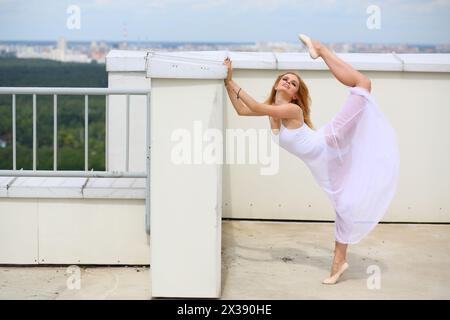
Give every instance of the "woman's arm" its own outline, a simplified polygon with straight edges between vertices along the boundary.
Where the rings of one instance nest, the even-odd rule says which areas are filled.
[[[263,116],[266,114],[257,112],[252,111],[239,99],[237,99],[238,88],[240,88],[231,80],[225,82],[225,84],[230,100],[238,115],[245,116]]]
[[[239,97],[251,111],[259,113],[270,116],[274,118],[295,119],[299,118],[299,114],[301,110],[298,106],[292,103],[289,103],[277,105],[271,105],[260,103],[255,100],[243,90],[238,88],[239,93]]]
[[[263,116],[267,114],[252,111],[243,103],[242,103],[241,99],[237,99],[237,93],[239,92],[239,96],[242,91],[238,92],[240,87],[235,83],[231,79],[226,83],[226,87],[231,101],[236,110],[239,115],[254,116]],[[280,118],[269,116],[269,118],[271,129],[280,129]]]
[[[266,115],[261,113],[252,111],[240,100],[237,97],[239,87],[232,81],[232,63],[230,59],[226,58],[223,64],[227,67],[228,72],[227,73],[227,77],[224,81],[227,92],[233,106],[238,114],[242,116],[261,116]]]
[[[295,119],[299,117],[300,110],[297,105],[290,103],[283,104],[275,106],[257,102],[232,81],[232,67],[230,58],[226,58],[223,64],[228,68],[227,77],[224,81],[227,88],[227,91],[234,107],[239,115],[258,115],[256,116],[267,115],[276,118],[285,118],[289,119],[291,118]]]

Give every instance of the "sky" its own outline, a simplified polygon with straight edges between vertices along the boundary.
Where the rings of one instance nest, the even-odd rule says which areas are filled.
[[[313,1],[293,0],[96,0],[0,0],[0,40],[55,40],[62,35],[69,41],[89,41],[93,40],[122,41],[126,39],[130,41],[219,42],[297,42],[297,33],[304,33],[323,42],[345,42],[435,44],[450,43],[450,0],[381,0],[377,1],[355,0],[317,0]]]

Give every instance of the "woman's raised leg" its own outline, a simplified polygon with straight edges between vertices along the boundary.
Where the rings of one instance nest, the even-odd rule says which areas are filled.
[[[316,51],[328,66],[330,70],[336,78],[338,80],[342,83],[347,86],[352,87],[358,86],[367,89],[370,93],[371,89],[371,82],[369,78],[360,72],[356,70],[350,65],[341,59],[333,52],[320,42],[316,40],[311,40],[313,46]]]

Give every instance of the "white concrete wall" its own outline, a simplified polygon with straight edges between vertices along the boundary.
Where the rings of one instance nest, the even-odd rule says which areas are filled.
[[[83,199],[48,199],[0,198],[0,264],[115,264],[132,265],[149,264],[150,260],[147,236],[145,230],[144,204],[143,200]]]
[[[37,201],[30,199],[10,199],[0,198],[0,264],[37,264],[39,258],[38,245],[39,247],[38,234],[38,210]]]
[[[23,189],[19,183],[11,188],[0,186],[0,263],[7,264],[65,263],[72,264],[149,264],[150,256],[144,223],[144,200],[135,197],[138,192],[126,196],[134,199],[106,199],[112,197],[109,192],[89,195],[100,199],[59,199],[49,199],[47,195],[53,192],[45,185],[47,196],[37,198],[41,191]],[[450,128],[447,123],[450,118],[450,72],[436,72],[366,71],[373,84],[373,94],[380,107],[397,131],[400,146],[401,170],[398,191],[383,221],[414,222],[450,222]],[[187,221],[221,227],[216,215],[196,216],[187,205],[182,209],[185,198],[202,196],[201,208],[212,211],[222,203],[223,217],[265,219],[334,220],[333,209],[305,166],[300,160],[280,149],[280,165],[277,175],[260,175],[261,165],[224,164],[222,180],[217,166],[211,169],[209,178],[195,176],[194,171],[179,180],[178,172],[167,161],[167,153],[157,160],[159,170],[154,173],[156,181],[167,180],[163,187],[155,190],[153,210],[158,210],[158,201],[173,204],[176,213],[174,222],[167,220],[158,222],[173,227],[173,232],[183,237],[192,237],[193,229],[182,224]],[[220,104],[221,80],[153,80],[153,103],[159,107],[159,121],[152,124],[164,138],[168,138],[172,130],[178,127],[192,128],[192,120],[198,118],[220,128],[218,113],[213,117],[212,108],[223,108],[222,129],[268,129],[268,117],[238,117],[225,96]],[[348,89],[339,83],[325,70],[297,70],[310,88],[312,100],[312,120],[316,127],[322,126],[336,114],[348,94]],[[123,171],[125,167],[125,105],[123,96],[110,97],[109,169]],[[145,128],[146,110],[144,97],[131,97],[130,122],[130,171],[145,171]],[[271,69],[243,69],[235,68],[234,80],[259,101],[264,101],[274,80],[282,71]],[[145,63],[140,54],[138,64],[125,71],[128,65],[117,65],[117,69],[109,71],[109,87],[150,88],[150,79],[146,78]],[[187,108],[196,114],[189,121],[178,116],[177,108]],[[205,245],[205,251],[211,251],[220,242],[220,237]],[[183,255],[170,258],[175,263],[181,263]],[[222,189],[218,194],[219,188],[207,188],[219,181]],[[177,191],[183,197],[171,197],[171,191]],[[172,242],[168,248],[173,249],[178,245]]]
[[[447,122],[450,117],[450,73],[386,72],[365,72],[372,80],[372,92],[381,109],[397,131],[401,158],[401,170],[398,191],[383,221],[416,222],[450,222],[450,127]],[[316,220],[334,220],[334,211],[323,193],[314,181],[306,166],[300,160],[281,149],[280,154],[280,169],[278,174],[273,176],[261,176],[259,172],[260,166],[253,165],[224,165],[224,217],[243,218]],[[308,86],[312,100],[312,120],[317,129],[329,121],[342,105],[348,93],[348,89],[336,81],[328,71],[304,71],[298,71]],[[275,78],[281,71],[263,70],[235,70],[235,81],[256,99],[262,101],[266,98]],[[269,126],[268,117],[239,117],[235,112],[230,102],[226,101],[225,128],[265,128]]]
[[[401,158],[401,170],[398,191],[383,221],[410,222],[450,222],[450,152],[450,128],[447,123],[450,116],[450,73],[403,72],[397,71],[364,71],[373,81],[373,94],[380,107],[397,131]],[[223,216],[235,218],[313,220],[334,220],[334,211],[321,189],[316,184],[305,165],[298,159],[281,149],[279,172],[275,175],[269,176],[260,174],[261,165],[227,164],[223,165]],[[348,93],[348,89],[334,79],[328,70],[297,70],[308,86],[312,97],[312,121],[317,128],[329,121],[342,105]],[[275,77],[283,71],[276,70],[263,70],[235,69],[234,80],[256,99],[262,101],[266,98]],[[225,99],[224,129],[267,129],[269,125],[267,117],[238,117],[228,99]],[[127,76],[110,72],[110,83],[123,84],[131,87],[145,84],[144,73],[132,72]],[[131,150],[143,150],[144,122],[145,114],[136,113],[134,125],[141,131],[131,139],[133,145]],[[121,131],[118,123],[123,122],[123,115],[117,114],[113,116],[111,111],[112,130],[111,134],[112,156],[123,147],[123,140],[116,144],[113,135]],[[173,100],[183,106],[183,95],[174,95]],[[174,91],[180,89],[179,82],[172,81]],[[185,85],[195,84],[197,80],[186,80]],[[143,152],[132,155],[144,159]],[[140,170],[144,168],[142,163],[133,167]],[[155,86],[154,91],[158,95],[159,88]],[[116,157],[115,163],[120,162],[121,157]],[[132,160],[133,164],[144,160]],[[120,165],[114,165],[118,170]]]
[[[151,163],[151,239],[152,293],[153,297],[220,297],[221,241],[222,166],[216,163],[212,164],[198,163],[175,165],[171,159],[173,146],[178,143],[171,140],[175,129],[185,129],[194,135],[194,126],[200,124],[203,130],[214,129],[221,133],[223,125],[223,104],[224,100],[222,80],[151,79],[145,78],[145,74],[134,72],[109,72],[109,88],[133,88],[152,88],[151,101],[151,128],[152,134]],[[109,170],[124,171],[126,150],[125,103],[125,96],[111,96],[109,108]],[[132,97],[130,101],[130,171],[145,171],[145,136],[146,106],[144,97]]]
[[[221,80],[152,79],[151,142],[151,182],[150,186],[151,220],[151,261],[152,297],[220,297],[221,273],[222,165],[216,161],[209,163],[203,159],[205,142],[195,140],[195,135],[199,133],[200,140],[207,129],[221,133],[223,124],[223,89]],[[183,146],[191,146],[194,152],[190,155],[191,147],[184,150],[188,156],[185,163],[177,164],[173,154],[174,150],[182,151]],[[196,159],[195,150],[199,150],[200,159]],[[222,143],[218,140],[218,146],[222,152]],[[174,136],[176,132],[187,135]],[[200,149],[194,148],[198,141]],[[216,153],[217,161],[220,157],[220,153]]]

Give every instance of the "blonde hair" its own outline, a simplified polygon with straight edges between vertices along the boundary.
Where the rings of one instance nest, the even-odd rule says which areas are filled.
[[[265,102],[267,104],[273,104],[275,100],[276,92],[276,88],[278,84],[282,77],[288,74],[294,75],[298,78],[299,82],[297,93],[298,99],[294,99],[290,102],[298,105],[302,109],[303,113],[304,121],[309,127],[313,129],[313,125],[312,125],[310,113],[311,113],[310,108],[311,100],[307,86],[298,74],[294,72],[286,72],[286,73],[279,75],[275,81],[269,96]]]

